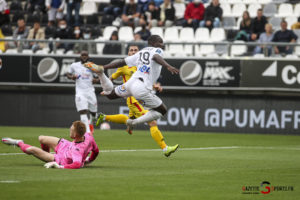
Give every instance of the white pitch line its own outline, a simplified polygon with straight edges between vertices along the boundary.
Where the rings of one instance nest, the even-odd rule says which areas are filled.
[[[20,183],[20,181],[16,180],[0,180],[0,183]]]
[[[188,151],[207,150],[213,150],[232,149],[261,149],[280,150],[300,150],[300,148],[294,147],[272,147],[254,146],[225,146],[221,147],[208,147],[190,148],[179,148],[179,151]],[[100,153],[123,152],[144,152],[161,151],[161,149],[125,149],[123,150],[100,150]],[[0,153],[0,156],[19,155],[26,155],[23,153]]]

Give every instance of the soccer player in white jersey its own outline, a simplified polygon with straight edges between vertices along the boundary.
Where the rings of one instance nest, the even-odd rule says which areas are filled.
[[[148,40],[148,46],[135,54],[103,66],[97,65],[90,62],[83,65],[98,74],[103,90],[102,95],[106,95],[110,99],[116,99],[116,98],[133,96],[140,102],[149,109],[149,112],[139,118],[127,120],[127,126],[133,126],[142,123],[149,122],[156,120],[163,116],[167,111],[167,109],[160,98],[154,94],[153,87],[160,75],[162,66],[166,68],[173,74],[178,74],[179,70],[168,64],[163,58],[163,52],[164,46],[162,38],[157,35],[151,35]],[[109,78],[103,73],[105,69],[121,67],[125,65],[132,66],[137,66],[137,70],[127,82],[113,89],[113,84]],[[179,145],[178,144],[174,146],[168,146],[166,151],[168,155],[176,151]]]
[[[80,119],[86,126],[87,132],[93,132],[93,125],[96,119],[97,105],[97,100],[93,83],[98,83],[100,79],[94,77],[93,73],[82,64],[86,63],[89,59],[88,51],[82,51],[80,57],[80,62],[72,63],[66,76],[70,79],[75,80],[76,84],[76,90],[75,101],[77,110],[80,114]],[[89,125],[89,120],[88,115],[90,112],[90,117],[91,125]]]

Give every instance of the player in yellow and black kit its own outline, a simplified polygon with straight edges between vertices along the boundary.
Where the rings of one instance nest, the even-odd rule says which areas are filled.
[[[144,107],[132,96],[127,98],[127,105],[129,109],[129,116],[122,114],[110,115],[106,115],[101,113],[99,114],[96,126],[97,126],[105,121],[110,122],[116,123],[125,124],[129,117],[130,118],[137,118],[143,115],[148,111],[144,109]],[[167,146],[161,133],[157,126],[157,122],[156,121],[152,121],[148,123],[150,127],[150,132],[152,137],[164,152],[165,156],[169,156],[175,151],[170,151],[169,148],[175,149],[177,147],[173,146]],[[121,76],[122,76],[123,80],[123,83],[127,82],[131,77],[132,75],[137,69],[136,67],[132,67],[124,66],[122,67],[117,69],[115,73],[111,75],[110,79],[112,80],[116,79]],[[139,51],[139,50],[138,46],[132,45],[129,47],[128,54],[129,56],[133,55]],[[162,91],[160,84],[154,84],[154,89],[160,92]],[[128,128],[127,129],[128,134],[132,134],[132,130]]]

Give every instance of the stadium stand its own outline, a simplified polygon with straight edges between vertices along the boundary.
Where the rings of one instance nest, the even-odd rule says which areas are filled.
[[[288,24],[288,29],[291,29],[291,25],[295,23],[300,14],[300,1],[276,0],[219,0],[221,8],[223,9],[223,18],[220,28],[215,28],[210,31],[206,28],[198,28],[194,30],[190,28],[184,28],[180,26],[167,27],[150,27],[151,34],[158,34],[168,43],[166,52],[170,53],[172,56],[182,54],[186,56],[199,55],[208,55],[216,53],[220,55],[224,54],[228,52],[227,45],[215,45],[210,42],[215,42],[232,41],[240,25],[242,13],[246,10],[250,13],[251,18],[256,17],[257,9],[262,8],[264,14],[273,26],[274,30],[280,29],[280,23],[284,18]],[[104,8],[109,5],[110,0],[83,0],[80,10],[81,29],[83,30],[87,27],[91,27],[92,35],[96,42],[100,42],[108,41],[111,33],[116,29],[118,32],[119,40],[125,42],[133,41],[134,34],[141,30],[141,27],[123,27],[113,23],[117,19],[112,15],[104,15]],[[54,32],[49,31],[47,13],[38,12],[32,13],[27,11],[26,1],[14,1],[7,1],[10,9],[10,17],[11,23],[2,26],[2,31],[8,40],[11,36],[16,26],[17,19],[22,16],[26,19],[26,24],[30,29],[37,18],[41,23],[41,27],[46,30],[46,38],[51,38]],[[179,21],[183,18],[186,6],[191,1],[178,0],[174,0],[173,3],[175,9],[176,21],[175,25],[180,25]],[[230,51],[234,55],[238,55],[236,49],[241,50],[242,45],[234,45],[234,43]],[[97,43],[97,51],[101,54],[103,48],[103,44]],[[299,48],[295,46],[295,55],[299,55]],[[205,8],[209,5],[211,1],[204,1]],[[300,35],[298,30],[293,30],[299,38]],[[177,44],[172,45],[171,42],[181,42],[181,45]],[[14,52],[13,48],[6,52]],[[35,53],[41,53],[45,51],[40,50]],[[206,47],[202,45],[207,45],[206,52],[203,52]],[[64,12],[66,16],[66,7]],[[187,42],[192,44],[183,44]],[[245,51],[250,50],[247,47]]]

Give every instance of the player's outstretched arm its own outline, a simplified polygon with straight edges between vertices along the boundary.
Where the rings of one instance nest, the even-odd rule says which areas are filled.
[[[127,64],[126,63],[124,59],[120,59],[116,61],[115,61],[103,66],[104,68],[105,69],[118,68],[123,66]]]
[[[173,74],[178,74],[179,72],[179,70],[177,68],[173,67],[166,62],[160,55],[156,54],[153,56],[153,60],[159,64],[166,68]]]

